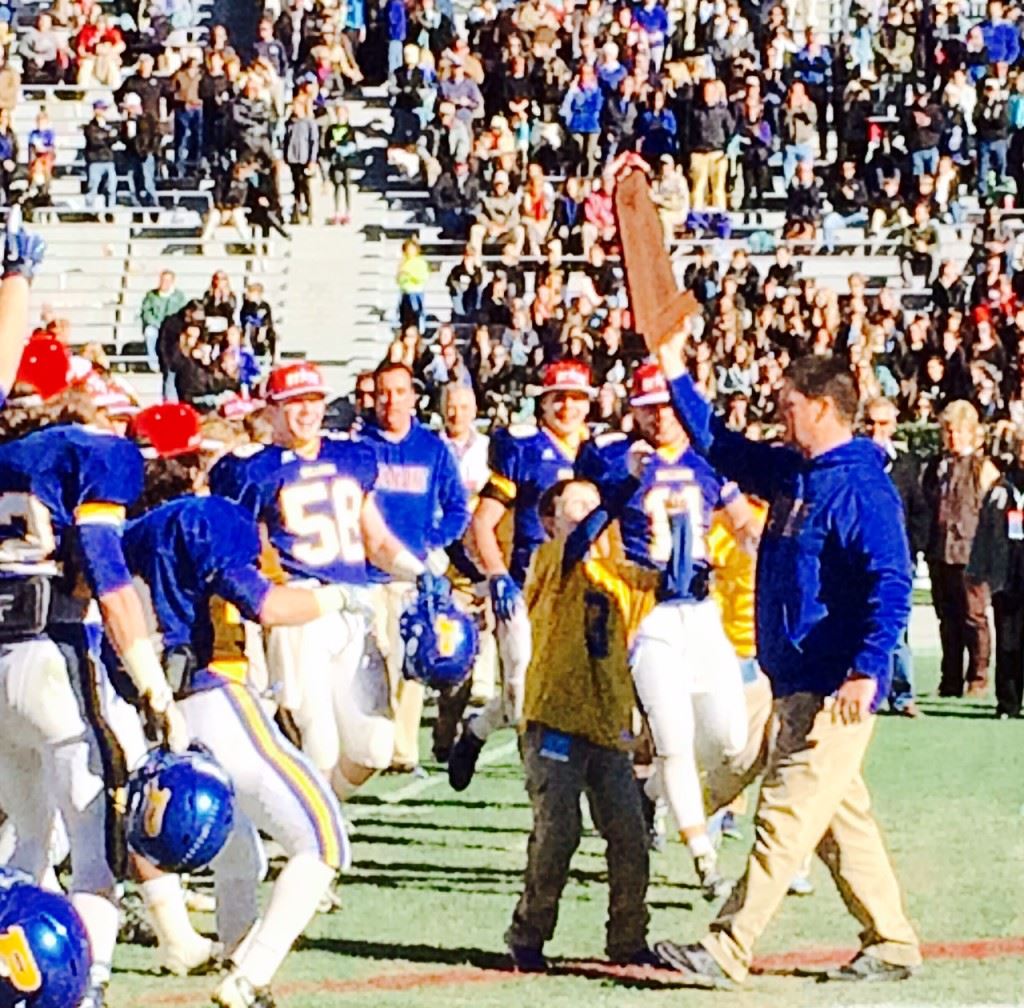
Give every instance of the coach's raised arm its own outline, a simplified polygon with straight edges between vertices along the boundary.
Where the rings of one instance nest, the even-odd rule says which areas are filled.
[[[834,981],[895,980],[907,978],[920,963],[919,943],[902,907],[899,887],[875,822],[861,768],[874,725],[874,710],[888,692],[892,654],[910,615],[911,578],[902,507],[877,445],[851,434],[858,401],[851,374],[842,362],[817,356],[801,358],[788,368],[778,402],[787,444],[777,447],[752,441],[726,428],[685,372],[685,332],[658,347],[659,362],[669,380],[674,408],[696,447],[722,474],[771,504],[758,555],[756,604],[758,657],[772,684],[779,735],[770,755],[756,815],[754,845],[744,877],[700,944],[660,943],[655,949],[678,969],[700,983],[724,984],[745,980],[757,940],[777,908],[802,860],[814,850],[826,862],[851,913],[861,925],[862,949],[852,963],[821,975]]]

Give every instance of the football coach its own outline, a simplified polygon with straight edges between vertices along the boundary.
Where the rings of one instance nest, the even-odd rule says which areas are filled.
[[[904,909],[900,888],[872,812],[862,769],[878,706],[888,695],[892,654],[909,620],[912,583],[902,504],[885,470],[882,451],[869,440],[851,434],[858,401],[850,372],[840,361],[815,356],[798,359],[787,370],[779,401],[788,446],[760,444],[726,428],[684,370],[685,335],[680,333],[659,348],[660,364],[670,380],[673,404],[694,445],[727,478],[770,503],[769,517],[758,552],[756,594],[758,657],[772,683],[777,736],[769,758],[755,816],[755,839],[745,872],[700,944],[659,943],[657,953],[696,985],[725,987],[746,980],[756,943],[779,906],[802,860],[814,850],[828,867],[847,908],[860,925],[861,951],[850,963],[818,975],[829,981],[893,981],[908,978],[921,963],[918,939]]]

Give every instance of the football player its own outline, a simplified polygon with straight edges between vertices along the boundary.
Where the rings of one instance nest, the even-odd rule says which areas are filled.
[[[482,572],[487,576],[493,608],[497,623],[496,632],[504,689],[487,704],[481,713],[469,719],[451,752],[448,767],[451,786],[459,792],[469,786],[483,745],[493,730],[519,721],[522,713],[524,676],[530,659],[530,624],[522,597],[522,588],[533,552],[546,538],[536,506],[543,492],[560,480],[571,478],[579,447],[588,436],[586,422],[594,392],[587,364],[568,359],[546,366],[539,395],[539,425],[497,429],[492,435],[490,449],[491,476],[484,487],[472,519],[471,530]],[[512,515],[512,548],[507,564],[499,539],[499,526],[509,511]]]
[[[640,364],[633,376],[630,403],[639,441],[622,435],[607,435],[581,452],[577,473],[603,487],[620,483],[626,477],[628,453],[644,450],[647,461],[644,477],[617,517],[627,559],[663,575],[657,604],[639,626],[631,655],[631,668],[641,708],[648,721],[654,743],[656,772],[644,786],[650,798],[663,797],[693,858],[707,899],[723,896],[726,884],[717,871],[715,852],[707,831],[699,769],[710,770],[737,757],[746,744],[747,726],[741,674],[736,655],[723,630],[719,611],[708,594],[710,575],[706,537],[713,512],[723,507],[737,526],[749,521],[748,507],[735,485],[725,484],[691,447],[672,409],[667,384],[656,363]]]
[[[28,323],[29,299],[29,286],[44,255],[46,245],[43,239],[25,232],[20,226],[21,214],[17,208],[9,209],[3,249],[3,281],[0,285],[0,409],[10,391],[21,359]]]
[[[285,738],[263,710],[259,696],[248,681],[243,618],[269,626],[303,624],[360,605],[353,592],[337,584],[300,588],[272,584],[258,569],[260,542],[256,522],[239,505],[218,496],[195,496],[203,486],[199,417],[189,405],[163,404],[142,411],[133,427],[147,457],[143,515],[129,522],[123,540],[128,567],[147,584],[164,648],[163,661],[193,738],[206,745],[234,783],[236,791],[236,825],[226,847],[213,863],[219,937],[231,954],[231,970],[214,995],[214,1003],[229,1008],[271,1004],[268,986],[293,944],[310,921],[337,871],[349,864],[348,843],[338,805],[325,778]],[[280,843],[290,858],[276,882],[266,914],[257,922],[257,886],[263,873],[259,829]]]
[[[142,608],[124,561],[121,540],[125,511],[141,491],[142,459],[132,442],[85,425],[94,415],[86,399],[68,396],[69,360],[66,348],[52,340],[30,342],[21,359],[10,402],[0,425],[10,440],[0,446],[0,565],[5,611],[0,627],[0,802],[14,821],[19,838],[11,864],[41,881],[48,867],[50,837],[56,811],[60,810],[70,841],[72,865],[71,900],[88,930],[94,961],[85,1006],[102,1006],[118,927],[114,870],[107,855],[118,842],[109,829],[106,789],[124,783],[99,777],[91,767],[104,766],[111,778],[115,759],[104,715],[114,693],[96,665],[88,624],[90,598],[97,600],[104,627],[141,702],[173,751],[187,749],[189,735],[148,637]]]
[[[367,444],[342,435],[321,435],[328,390],[318,368],[306,361],[277,368],[269,377],[267,395],[274,442],[255,453],[235,474],[237,500],[264,529],[271,551],[265,551],[266,570],[277,580],[310,585],[343,585],[366,592],[368,560],[396,577],[415,582],[426,571],[423,563],[397,540],[387,528],[371,495],[379,472],[374,450]],[[300,733],[303,749],[343,801],[377,771],[389,767],[395,742],[386,671],[362,611],[331,612],[300,627],[276,627],[269,632],[268,657],[271,674],[280,688],[279,703],[291,714]]]

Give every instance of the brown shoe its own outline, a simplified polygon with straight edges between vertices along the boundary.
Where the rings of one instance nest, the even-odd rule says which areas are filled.
[[[922,717],[923,713],[913,700],[905,706],[895,712],[897,716],[914,719]]]
[[[988,688],[986,683],[975,683],[969,685],[966,691],[966,698],[981,699],[987,698]]]

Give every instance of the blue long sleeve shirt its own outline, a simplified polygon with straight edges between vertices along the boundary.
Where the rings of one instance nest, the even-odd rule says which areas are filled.
[[[997,22],[986,20],[980,23],[982,34],[988,53],[990,63],[1005,62],[1012,67],[1019,59],[1021,47],[1021,38],[1019,29],[1016,25],[1008,21],[1001,20]]]
[[[407,549],[423,561],[430,550],[447,546],[465,533],[470,519],[468,497],[452,452],[439,436],[415,421],[408,433],[402,440],[393,441],[374,425],[367,425],[361,436],[374,448],[378,463],[378,475],[374,490],[374,498],[388,527]],[[369,581],[380,583],[389,580],[389,575],[368,564]]]
[[[884,467],[884,452],[870,441],[859,437],[809,460],[794,449],[755,442],[727,429],[685,374],[671,383],[672,403],[695,446],[724,477],[735,480],[741,489],[769,501],[769,515],[757,558],[756,621],[759,662],[770,677],[776,697],[805,691],[825,696],[833,694],[852,671],[877,681],[873,710],[887,696],[891,679],[891,656],[909,620],[912,582],[901,501]]]

